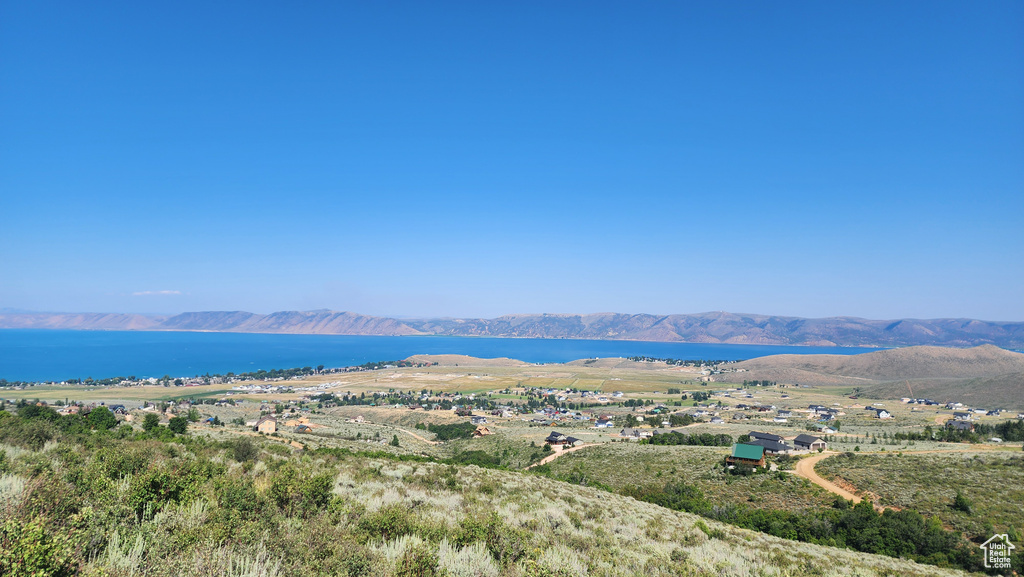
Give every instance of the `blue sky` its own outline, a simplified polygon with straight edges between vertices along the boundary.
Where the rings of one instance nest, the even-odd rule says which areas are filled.
[[[802,316],[943,317],[1024,320],[1024,7],[1020,2],[421,2],[6,2],[0,3],[0,307],[55,311],[168,312],[241,309],[259,312],[322,308],[401,316],[487,316],[532,312],[624,312],[679,313],[719,310]]]

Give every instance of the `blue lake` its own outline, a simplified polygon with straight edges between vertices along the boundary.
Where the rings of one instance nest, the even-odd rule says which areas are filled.
[[[134,375],[138,377],[183,376],[310,366],[342,367],[377,361],[402,359],[415,354],[461,354],[485,358],[508,357],[530,362],[563,362],[590,357],[641,356],[684,359],[740,360],[775,354],[857,354],[879,349],[862,348],[708,344],[599,340],[493,338],[426,336],[403,337],[170,332],[36,330],[0,329],[0,378],[10,381],[57,381],[74,378],[103,378]]]

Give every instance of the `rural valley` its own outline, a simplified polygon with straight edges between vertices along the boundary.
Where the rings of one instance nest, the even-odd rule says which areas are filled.
[[[317,368],[287,377],[221,377],[98,386],[44,385],[3,389],[6,410],[0,413],[0,512],[6,520],[0,540],[13,557],[0,557],[0,568],[30,551],[59,575],[171,575],[183,567],[216,575],[605,575],[779,574],[935,575],[984,570],[981,544],[993,534],[1020,535],[1024,480],[1024,397],[1022,385],[992,392],[947,387],[942,398],[871,396],[872,386],[835,384],[825,376],[836,371],[886,378],[924,378],[939,351],[913,348],[858,355],[851,361],[807,354],[799,365],[801,383],[761,378],[793,370],[794,361],[784,356],[715,364],[672,359],[583,359],[562,365],[426,354],[340,372]],[[1018,369],[1024,355],[982,348],[948,352],[953,364],[1004,373]]]

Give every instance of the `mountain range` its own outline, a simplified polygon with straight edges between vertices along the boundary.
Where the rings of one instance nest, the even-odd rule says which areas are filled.
[[[890,347],[924,345],[963,347],[990,344],[1009,349],[1024,349],[1024,322],[999,322],[968,319],[918,319],[872,320],[852,317],[806,318],[720,312],[663,315],[607,313],[583,314],[515,314],[490,319],[469,318],[399,319],[325,310],[312,311],[289,311],[261,314],[239,311],[190,312],[168,316],[112,313],[62,313],[0,312],[0,328],[100,330],[186,331],[404,336],[419,335],[637,340],[644,341],[784,345]]]

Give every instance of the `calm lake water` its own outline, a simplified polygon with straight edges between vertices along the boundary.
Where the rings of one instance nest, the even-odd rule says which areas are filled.
[[[0,378],[12,381],[58,381],[73,378],[104,378],[134,375],[138,377],[183,376],[310,366],[344,367],[374,361],[403,359],[414,354],[461,354],[485,358],[508,357],[530,362],[563,362],[590,357],[641,356],[688,359],[740,360],[775,354],[856,354],[877,350],[865,348],[728,345],[601,340],[529,339],[417,336],[405,337],[169,332],[33,330],[0,329]]]

